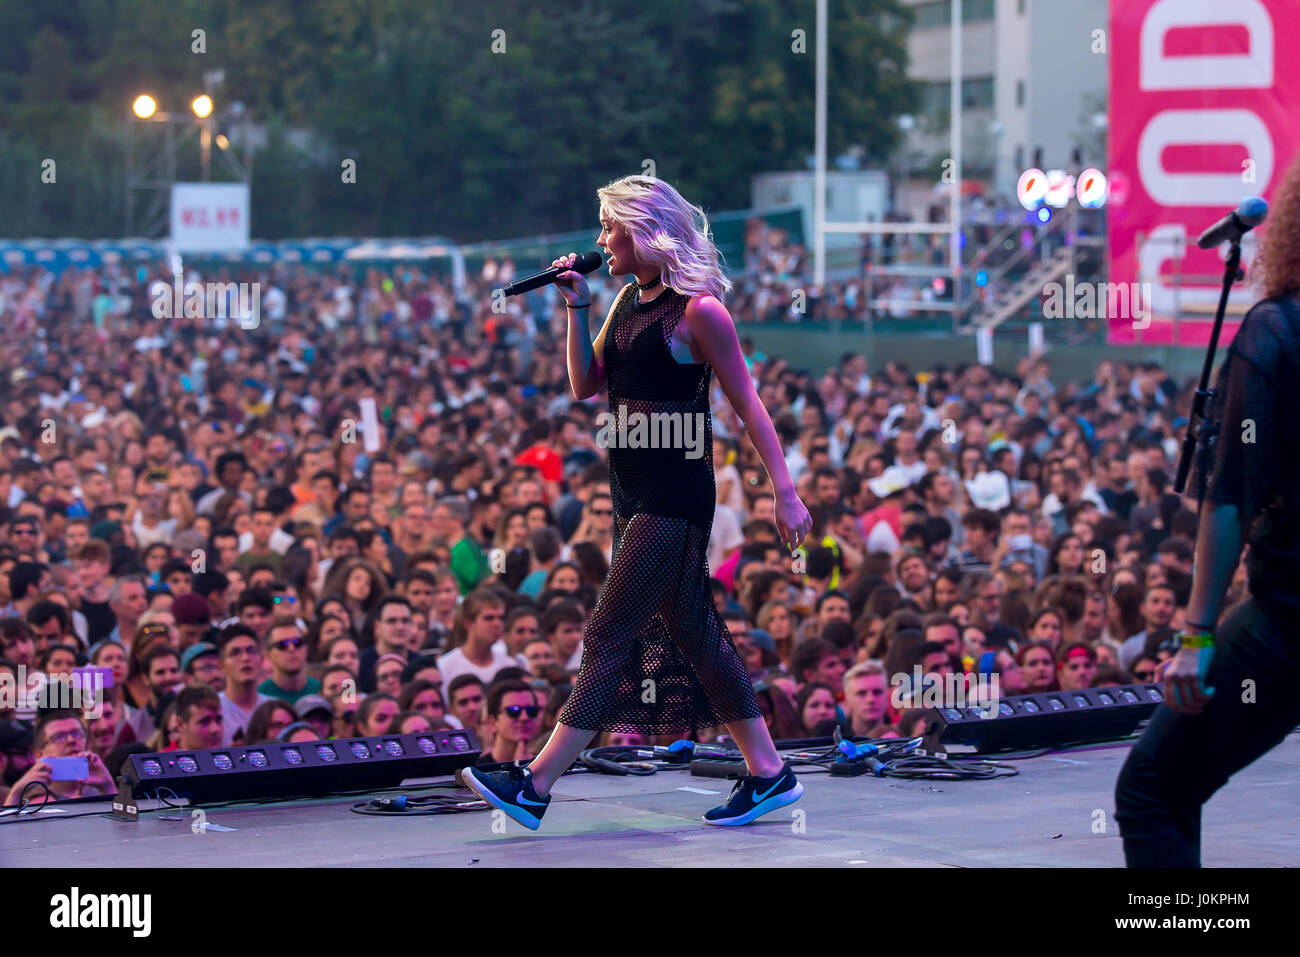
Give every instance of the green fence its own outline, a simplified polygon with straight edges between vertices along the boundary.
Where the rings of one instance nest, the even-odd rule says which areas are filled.
[[[468,244],[461,247],[469,274],[478,275],[487,256],[498,258],[509,254],[520,274],[524,275],[571,251],[585,251],[593,248],[596,235],[594,230],[579,231],[511,240]],[[733,274],[745,272],[747,265],[744,260],[745,222],[750,219],[761,218],[771,227],[786,230],[792,242],[803,244],[802,216],[799,207],[783,207],[766,211],[744,210],[719,213],[710,217],[710,228],[728,273]]]
[[[768,356],[783,356],[796,367],[818,374],[837,364],[844,353],[864,353],[873,372],[889,359],[906,362],[913,371],[941,364],[951,366],[977,362],[976,343],[974,335],[881,333],[867,330],[861,323],[821,324],[799,323],[743,323],[738,323],[739,337],[752,339],[757,350]],[[1178,380],[1198,376],[1204,357],[1204,350],[1170,346],[1122,346],[1102,344],[1049,347],[1046,354],[1057,380],[1091,381],[1101,360],[1158,363]],[[1028,354],[1028,333],[999,330],[994,334],[994,368],[1012,372],[1018,359]],[[1219,349],[1220,361],[1227,350]]]

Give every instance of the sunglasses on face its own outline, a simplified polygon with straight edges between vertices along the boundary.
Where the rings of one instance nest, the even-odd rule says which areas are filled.
[[[1134,671],[1134,677],[1141,681],[1149,681],[1153,679],[1154,675],[1154,670],[1148,669],[1143,669],[1141,670]]]
[[[292,596],[282,595],[273,596],[273,603],[277,605],[284,604],[296,604],[296,598]]]
[[[283,651],[300,648],[306,643],[304,638],[300,637],[289,639],[284,639],[273,643],[271,647]]]
[[[519,718],[521,714],[525,714],[530,718],[534,718],[538,716],[541,710],[539,706],[525,706],[511,705],[503,708],[502,711],[511,718],[515,719]]]

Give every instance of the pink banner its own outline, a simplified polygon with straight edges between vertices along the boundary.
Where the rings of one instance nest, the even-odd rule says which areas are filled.
[[[1111,0],[1108,54],[1110,60],[1109,133],[1111,196],[1107,206],[1111,283],[1142,283],[1143,314],[1109,315],[1111,343],[1203,345],[1208,339],[1223,272],[1223,250],[1198,250],[1197,236],[1249,195],[1269,198],[1300,146],[1300,56],[1295,55],[1300,29],[1300,1],[1284,0]],[[1228,343],[1242,314],[1260,295],[1249,283],[1256,236],[1252,234],[1242,243],[1248,283],[1239,284],[1231,299],[1222,342]]]

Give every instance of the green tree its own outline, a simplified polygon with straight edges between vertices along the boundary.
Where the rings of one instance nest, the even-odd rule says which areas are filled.
[[[225,71],[217,109],[242,100],[265,135],[253,159],[252,230],[257,237],[333,234],[403,235],[444,234],[464,241],[593,227],[596,187],[654,162],[654,171],[711,211],[747,206],[755,171],[805,168],[813,150],[815,0],[574,0],[560,8],[510,0],[258,0],[68,0],[54,5],[0,5],[0,186],[10,235],[120,235],[125,147],[129,103],[138,92],[151,91],[163,109],[184,112],[210,69]],[[831,157],[857,145],[868,163],[884,161],[896,143],[895,115],[918,108],[917,85],[906,78],[905,27],[898,0],[831,0],[829,42],[828,148]],[[59,189],[39,190],[34,162],[48,155],[59,159]],[[180,155],[179,177],[197,177],[196,150],[188,142]],[[206,53],[192,52],[194,29],[205,30]],[[356,183],[343,182],[341,163],[356,161]]]

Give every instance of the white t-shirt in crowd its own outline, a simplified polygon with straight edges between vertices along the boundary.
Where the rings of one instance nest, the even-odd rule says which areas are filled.
[[[292,535],[277,527],[273,530],[268,543],[270,548],[279,554],[284,555],[296,540]],[[249,550],[253,544],[253,536],[251,532],[243,532],[239,538],[238,547],[241,554]]]
[[[230,699],[224,691],[219,693],[223,715],[223,746],[230,746],[236,733],[246,728],[256,707],[272,698],[260,692],[257,693],[257,701],[253,709],[246,711]]]
[[[173,541],[176,533],[177,523],[175,519],[162,520],[155,526],[151,528],[142,524],[139,514],[137,514],[132,523],[132,530],[140,549],[159,542],[169,544]]]
[[[573,544],[566,543],[562,545],[559,560],[562,561],[575,561],[573,553]],[[610,544],[602,550],[602,554],[604,555],[607,565],[612,565],[613,559],[613,543],[611,539]]]
[[[715,505],[715,511],[706,552],[706,559],[711,576],[725,560],[729,552],[743,544],[744,538],[741,529],[741,524],[736,512],[728,506],[720,503]]]
[[[720,489],[725,482],[731,482],[727,498],[721,502],[738,513],[743,513],[744,505],[744,495],[742,489],[742,477],[734,464],[726,464],[716,470],[715,475],[715,486]]]
[[[443,688],[449,688],[453,680],[461,674],[472,674],[478,677],[485,685],[490,684],[497,672],[504,668],[520,666],[520,662],[506,651],[503,643],[496,643],[491,648],[493,659],[489,666],[479,666],[472,663],[465,656],[462,648],[457,648],[437,658],[437,664],[442,676]]]

